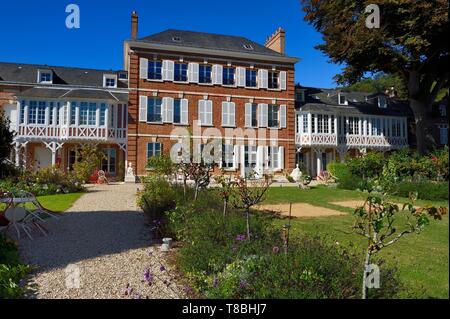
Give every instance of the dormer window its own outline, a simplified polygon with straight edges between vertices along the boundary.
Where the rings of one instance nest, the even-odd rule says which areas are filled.
[[[339,105],[348,105],[348,103],[347,99],[345,95],[341,93],[339,93],[338,96],[338,101]]]
[[[296,94],[296,98],[297,102],[299,102],[304,103],[305,101],[305,91],[303,90],[298,90]]]
[[[128,78],[128,73],[124,72],[120,72],[119,75],[119,79],[123,80],[127,80]]]
[[[247,50],[251,51],[254,50],[253,46],[250,44],[244,44],[244,48]]]
[[[378,97],[378,107],[381,108],[386,108],[387,106],[387,102],[386,97]]]
[[[178,43],[182,42],[181,41],[181,37],[177,36],[173,36],[175,37],[172,37],[172,41]]]
[[[48,70],[38,70],[38,83],[48,84],[52,84],[52,71]]]
[[[104,79],[103,84],[104,82],[104,87],[108,87],[115,88],[117,87],[117,75],[104,75]]]

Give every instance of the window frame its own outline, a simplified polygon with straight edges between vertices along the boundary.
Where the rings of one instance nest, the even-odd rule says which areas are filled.
[[[162,60],[148,60],[147,75],[147,80],[163,82],[163,65]],[[154,74],[158,75],[159,74],[161,76],[158,78],[152,78],[151,79],[150,74]],[[160,74],[155,71],[159,69],[160,70]],[[155,65],[159,63],[159,67]],[[150,73],[151,69],[154,73]],[[150,66],[153,65],[153,67]]]
[[[232,66],[223,66],[222,69],[222,85],[228,87],[235,87],[236,85],[236,68]],[[229,80],[230,70],[232,70],[233,75],[232,78],[232,84],[226,83],[226,79]],[[229,77],[226,77],[226,73],[228,76]],[[227,73],[226,72],[227,69]]]
[[[38,70],[38,74],[37,83],[42,84],[53,84],[53,72],[50,70]],[[43,75],[47,75],[48,74],[49,76],[49,80],[44,80],[43,82],[42,77]]]
[[[197,82],[201,85],[213,85],[212,69],[212,65],[208,64],[199,64],[199,82]],[[209,82],[202,82],[201,80],[203,75],[202,74],[206,72],[202,72],[202,68],[209,68]]]
[[[162,98],[156,97],[148,97],[147,102],[147,115],[146,122],[152,124],[163,124],[162,113]],[[151,114],[150,111],[151,107],[155,107],[157,111],[158,106],[159,108],[159,121],[150,121],[149,119]],[[160,104],[158,105],[150,105],[150,101],[160,101]],[[154,113],[157,114],[153,116],[155,116],[158,114]]]
[[[267,84],[268,90],[281,90],[280,79],[280,71],[270,70],[268,70],[268,80]],[[271,87],[271,82],[273,86],[273,81],[275,77],[276,79],[276,87]],[[276,75],[276,77],[272,76],[275,75]]]
[[[280,110],[280,105],[274,104],[268,104],[268,109],[267,107],[268,112],[267,117],[267,127],[271,129],[278,129],[280,125],[280,118],[279,114]],[[276,114],[276,119],[273,118],[273,115]],[[274,110],[276,107],[276,112],[274,112]],[[272,126],[271,124],[272,122]]]
[[[174,62],[174,78],[173,82],[180,83],[187,83],[189,79],[188,78],[188,63],[180,62]],[[178,79],[177,81],[177,76],[180,76],[185,77],[185,80],[181,79]],[[177,67],[179,68],[178,73],[177,71]],[[183,71],[185,74],[183,75]]]
[[[149,161],[151,157],[159,156],[163,155],[162,154],[162,143],[158,142],[148,142],[147,145],[147,150],[146,154],[147,162]],[[150,150],[152,153],[152,155],[150,157]],[[157,148],[156,146],[158,145],[159,147]],[[152,145],[151,149],[150,146],[150,145]]]
[[[103,80],[103,86],[107,88],[117,88],[117,75],[111,74],[105,74]],[[108,85],[108,81],[114,81],[113,85]]]
[[[258,70],[249,68],[246,68],[245,71],[245,87],[251,89],[257,89],[258,87]],[[250,73],[254,73],[254,86],[250,85],[249,86],[249,82],[248,75]]]

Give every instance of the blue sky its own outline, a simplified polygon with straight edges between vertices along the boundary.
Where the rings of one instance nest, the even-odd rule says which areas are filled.
[[[321,41],[321,35],[303,21],[303,14],[299,0],[228,0],[224,1],[204,0],[170,0],[162,1],[140,0],[16,0],[0,3],[0,10],[0,61],[72,66],[106,69],[122,69],[122,41],[130,37],[130,14],[135,9],[139,15],[139,36],[142,37],[171,28],[243,36],[260,43],[264,43],[265,39],[280,26],[286,30],[286,53],[302,59],[296,66],[296,81],[303,85],[328,88],[336,86],[332,77],[340,71],[340,67],[329,63],[327,57],[313,47]],[[66,14],[65,9],[70,2],[79,5],[81,13],[81,29],[67,29],[65,25]]]

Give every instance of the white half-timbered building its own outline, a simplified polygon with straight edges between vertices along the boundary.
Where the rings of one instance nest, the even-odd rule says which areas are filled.
[[[116,177],[125,164],[127,147],[127,132],[128,76],[126,72],[24,64],[10,63],[0,63],[0,104],[11,121],[11,129],[15,132],[14,151],[10,159],[17,164],[32,169],[37,169],[56,165],[66,170],[70,170],[77,159],[78,150],[83,144],[94,143],[105,153],[106,159],[98,166],[112,177]]]
[[[410,111],[408,104],[384,94],[376,94],[353,92],[346,92],[341,90],[319,89],[296,86],[296,105],[297,111],[295,137],[297,152],[297,162],[313,177],[320,176],[326,169],[328,163],[332,161],[344,161],[348,156],[352,157],[376,150],[386,152],[408,146],[408,115]]]

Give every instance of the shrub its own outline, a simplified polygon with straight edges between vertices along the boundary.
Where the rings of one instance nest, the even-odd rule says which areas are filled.
[[[62,193],[69,193],[80,192],[84,190],[83,186],[77,181],[74,175],[62,171],[54,167],[50,167],[39,170],[35,173],[31,172],[24,172],[20,175],[15,177],[11,177],[4,180],[0,181],[0,189],[10,192],[15,195],[23,191],[30,192],[37,196],[41,196]]]
[[[0,234],[0,299],[22,298],[27,289],[21,286],[21,282],[29,271],[29,266],[21,264],[19,260],[17,247],[15,243],[7,239],[4,235]]]
[[[314,299],[331,298],[336,299],[360,297],[360,280],[359,275],[361,267],[361,260],[358,255],[340,249],[334,244],[326,243],[318,237],[303,236],[290,239],[290,246],[288,254],[281,253],[278,246],[266,247],[257,254],[243,256],[226,265],[221,272],[207,279],[208,284],[205,289],[205,295],[209,298],[271,299],[275,298],[288,299]],[[399,287],[398,273],[394,269],[385,267],[382,280],[389,283],[382,292],[376,291],[371,291],[371,298],[384,297],[392,297],[397,294]]]
[[[147,168],[151,169],[156,175],[169,176],[173,174],[175,170],[175,165],[170,157],[171,156],[164,155],[160,155],[162,156],[153,156],[149,159],[147,164]]]
[[[138,195],[138,204],[143,210],[147,218],[148,223],[157,223],[165,221],[166,217],[165,213],[170,210],[175,208],[176,202],[175,198],[176,196],[172,185],[162,178],[154,177],[146,177],[144,180],[144,191]]]
[[[80,160],[74,163],[73,167],[75,176],[76,176],[77,180],[83,183],[87,182],[94,171],[94,170],[98,168],[101,162],[105,158],[105,154],[94,145],[86,145],[79,151],[80,155]]]
[[[449,182],[436,182],[426,181],[424,182],[402,182],[398,183],[393,187],[392,192],[395,195],[402,197],[408,197],[410,193],[418,192],[418,198],[424,200],[449,200]]]
[[[365,189],[365,182],[361,177],[353,175],[346,163],[340,163],[332,162],[328,164],[327,169],[336,179],[338,183],[338,188],[350,190],[361,189]]]
[[[356,176],[360,177],[364,179],[377,177],[381,174],[386,161],[384,157],[383,153],[375,152],[368,152],[365,156],[353,158],[347,162],[347,166],[352,174]]]

